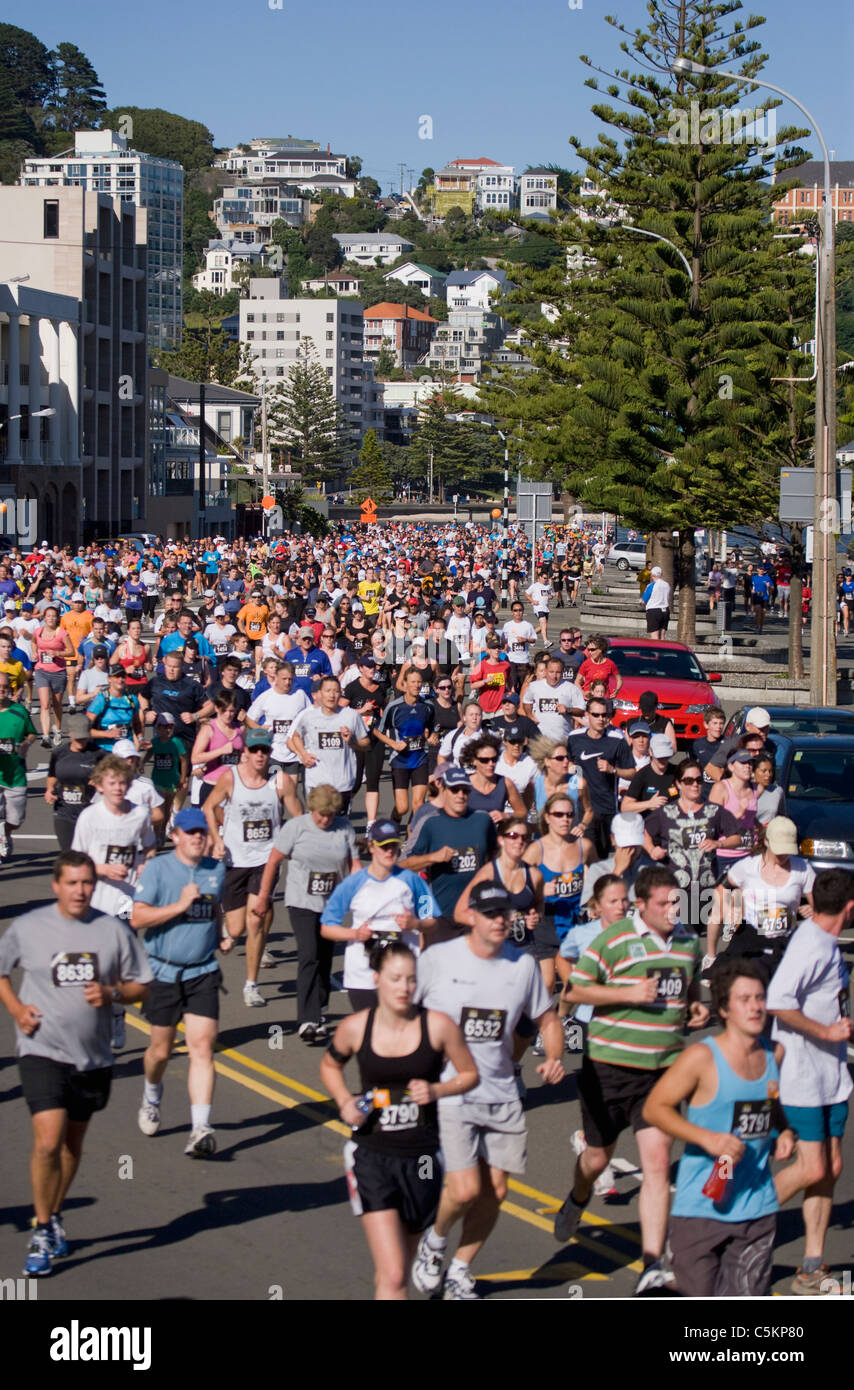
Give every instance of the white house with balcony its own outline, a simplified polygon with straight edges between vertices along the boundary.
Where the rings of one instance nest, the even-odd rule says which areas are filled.
[[[378,260],[383,264],[389,265],[407,252],[413,250],[413,244],[398,235],[387,232],[354,232],[352,233],[334,233],[333,238],[338,242],[345,260],[359,265],[374,266]]]
[[[386,273],[385,280],[390,281],[395,280],[407,285],[413,285],[420,289],[425,298],[436,297],[444,297],[445,286],[447,275],[425,264],[408,261],[402,265],[394,268]]]
[[[475,194],[475,207],[478,211],[509,212],[515,205],[515,167],[489,163],[488,167],[480,169],[477,175]]]
[[[221,296],[238,286],[234,278],[234,272],[240,263],[248,262],[252,266],[263,264],[264,256],[263,247],[246,245],[242,243],[220,240],[209,242],[204,254],[205,258],[205,270],[197,273],[192,278],[193,287],[199,291],[206,291]]]
[[[557,208],[557,174],[542,167],[525,170],[518,178],[518,207],[522,217],[536,217],[548,219],[549,213]]]
[[[476,271],[453,271],[447,277],[445,290],[448,309],[478,308],[485,311],[492,308],[492,296],[497,293],[503,296],[517,286],[508,279],[506,272],[499,269],[488,269]]]

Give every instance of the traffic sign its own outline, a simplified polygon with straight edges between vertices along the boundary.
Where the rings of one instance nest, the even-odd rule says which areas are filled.
[[[261,500],[261,507],[266,512],[270,512],[276,505],[276,500],[274,496],[270,495],[264,495]]]
[[[370,498],[366,498],[361,505],[361,522],[368,525],[376,523],[377,519],[377,510],[375,502]]]

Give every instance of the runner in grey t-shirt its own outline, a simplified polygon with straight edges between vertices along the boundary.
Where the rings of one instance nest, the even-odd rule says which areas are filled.
[[[141,946],[120,920],[90,910],[96,879],[95,865],[88,855],[69,850],[56,859],[53,882],[56,904],[34,910],[16,919],[0,940],[0,1000],[15,1021],[22,1090],[32,1116],[36,1156],[31,1167],[36,1220],[23,1273],[38,1277],[52,1273],[52,1260],[68,1252],[61,1216],[62,1202],[76,1170],[61,1160],[65,1148],[79,1160],[85,1130],[93,1113],[105,1107],[109,1096],[112,1066],[111,1032],[113,1002],[133,1003],[144,998],[151,973]],[[18,994],[12,987],[10,975],[18,967],[24,971]]]
[[[346,812],[356,775],[356,748],[367,749],[370,745],[368,730],[361,716],[349,707],[339,708],[340,685],[336,677],[323,677],[320,688],[320,705],[297,716],[291,730],[289,745],[306,768],[305,783],[307,791],[318,785],[330,785],[342,794]]]
[[[516,1029],[524,1015],[542,1035],[547,1058],[536,1068],[543,1080],[553,1085],[563,1080],[564,1034],[535,960],[507,945],[512,903],[503,885],[487,881],[474,887],[464,917],[471,929],[465,937],[427,949],[419,960],[416,1003],[447,1013],[458,1025],[477,1062],[480,1083],[464,1097],[443,1098],[439,1103],[440,1132],[447,1179],[435,1224],[421,1237],[412,1271],[413,1284],[423,1293],[434,1293],[443,1285],[443,1268],[449,1231],[458,1219],[464,1221],[460,1243],[444,1277],[444,1298],[469,1301],[478,1297],[469,1266],[494,1225],[507,1190],[507,1174],[525,1172],[527,1135],[523,1110],[514,1082],[513,1057]],[[484,1182],[484,1164],[488,1165],[489,1183]]]

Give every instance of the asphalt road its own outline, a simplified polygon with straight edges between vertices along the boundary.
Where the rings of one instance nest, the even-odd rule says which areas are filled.
[[[371,1263],[358,1224],[347,1205],[341,1153],[346,1133],[319,1083],[320,1049],[306,1047],[295,1035],[295,950],[282,903],[277,904],[271,944],[277,965],[260,976],[265,1009],[248,1009],[242,1004],[243,949],[221,959],[225,981],[213,1116],[219,1150],[212,1160],[192,1161],[183,1155],[189,1124],[186,1053],[179,1048],[166,1075],[162,1131],[154,1138],[145,1138],[136,1127],[147,1026],[135,1010],[128,1013],[128,1043],[117,1059],[110,1106],[92,1121],[80,1172],[64,1209],[71,1253],[38,1288],[39,1299],[363,1299],[372,1296]],[[567,1079],[557,1087],[540,1086],[530,1053],[524,1067],[528,1096],[529,1154],[526,1178],[513,1181],[501,1218],[475,1268],[487,1298],[629,1297],[639,1270],[636,1151],[631,1135],[623,1135],[617,1150],[619,1196],[608,1202],[593,1198],[577,1240],[563,1250],[552,1239],[552,1212],[564,1198],[574,1160],[569,1139],[580,1124],[575,1078],[581,1058],[567,1054]],[[29,1117],[19,1089],[12,1025],[4,1012],[0,1022],[0,1113],[4,1139],[0,1173],[0,1280],[20,1275],[32,1208],[28,1173]],[[19,913],[50,898],[49,873],[56,846],[43,794],[47,752],[31,748],[28,814],[11,863],[0,869],[0,931]],[[827,1250],[830,1264],[842,1272],[854,1264],[854,1180],[848,1171],[840,1181]],[[802,1251],[802,1223],[797,1204],[782,1214],[774,1271],[775,1292],[785,1293]],[[347,997],[340,992],[331,998],[332,1019],[349,1012]],[[354,816],[357,829],[365,827],[361,803]],[[850,1134],[845,1144],[849,1168],[854,1160]]]

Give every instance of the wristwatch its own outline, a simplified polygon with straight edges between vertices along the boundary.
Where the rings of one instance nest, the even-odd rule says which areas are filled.
[[[122,1002],[122,999],[120,991],[118,987],[114,987],[112,993],[112,1001],[114,1004],[118,1004]]]

